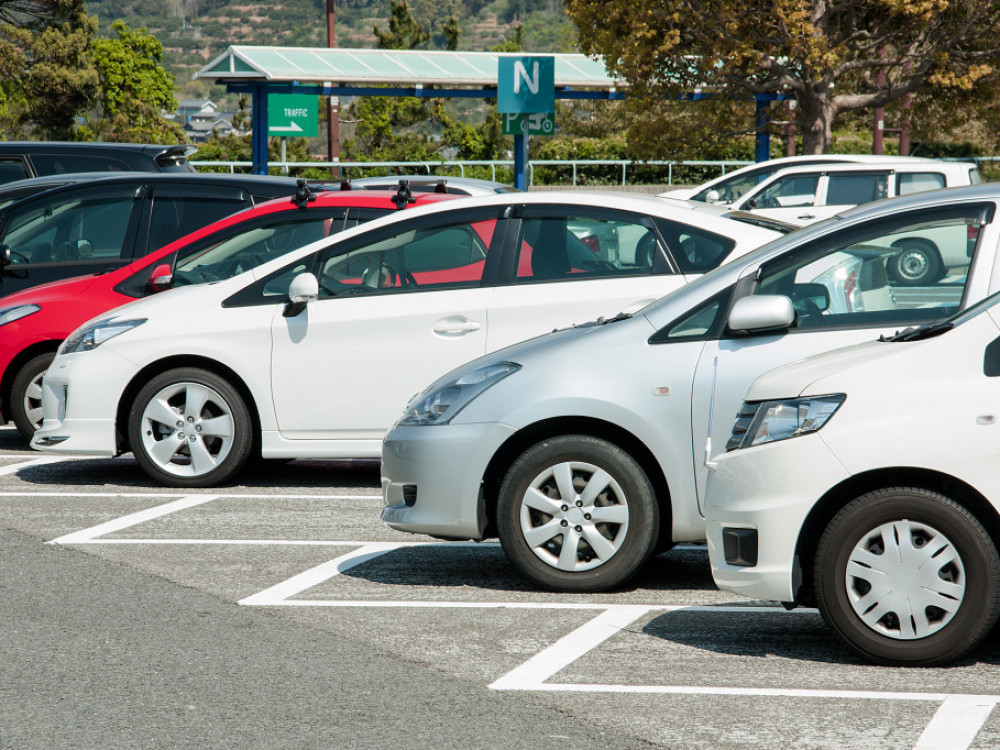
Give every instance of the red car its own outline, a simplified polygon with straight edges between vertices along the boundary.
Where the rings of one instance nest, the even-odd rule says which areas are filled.
[[[304,188],[295,197],[272,200],[220,220],[171,243],[133,263],[106,273],[77,277],[30,288],[0,299],[0,424],[13,420],[21,434],[29,440],[41,422],[41,379],[61,342],[85,321],[128,302],[176,286],[228,278],[299,247],[399,209],[460,197],[445,193],[413,193],[403,186],[398,190],[344,190],[313,193]]]

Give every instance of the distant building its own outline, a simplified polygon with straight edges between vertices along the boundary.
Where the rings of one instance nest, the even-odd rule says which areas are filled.
[[[174,119],[182,125],[192,143],[204,142],[213,135],[226,136],[233,133],[232,121],[234,113],[220,111],[213,101],[207,100],[184,100],[180,102]]]

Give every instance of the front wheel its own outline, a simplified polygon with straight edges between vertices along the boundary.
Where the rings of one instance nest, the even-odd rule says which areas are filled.
[[[988,533],[969,511],[944,495],[918,488],[893,488],[871,492],[852,501],[833,518],[819,541],[815,561],[815,586],[819,608],[828,625],[854,650],[871,662],[902,666],[937,666],[957,659],[973,650],[991,630],[1000,612],[1000,558]]]
[[[130,411],[128,425],[131,448],[141,468],[154,479],[164,485],[179,487],[210,487],[225,481],[242,469],[251,454],[252,440],[252,423],[244,399],[226,380],[211,372],[196,368],[178,368],[154,377],[139,391]]]
[[[19,370],[13,381],[10,399],[10,415],[20,433],[29,442],[40,427],[43,419],[41,402],[42,392],[42,378],[56,355],[53,351],[34,356]]]
[[[598,592],[620,585],[637,573],[655,551],[659,526],[659,510],[652,485],[639,463],[621,447],[591,436],[571,435],[547,439],[526,450],[509,468],[500,487],[497,511],[498,534],[505,552],[519,572],[544,587],[555,591]]]
[[[944,274],[945,269],[937,249],[933,244],[918,240],[903,240],[892,246],[898,249],[898,253],[891,257],[887,265],[890,278],[902,286],[929,286],[938,281]]]

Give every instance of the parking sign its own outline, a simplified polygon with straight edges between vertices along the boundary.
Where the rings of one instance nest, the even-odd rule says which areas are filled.
[[[554,111],[554,58],[550,56],[507,56],[499,58],[498,73],[498,111],[502,113],[548,113]]]

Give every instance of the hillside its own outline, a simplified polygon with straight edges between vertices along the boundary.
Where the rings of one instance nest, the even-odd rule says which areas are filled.
[[[88,12],[98,17],[100,34],[109,34],[112,21],[119,18],[132,27],[146,27],[165,47],[165,66],[176,77],[178,99],[208,97],[219,99],[224,93],[190,77],[208,61],[233,44],[300,46],[326,46],[326,0],[166,0],[160,4],[139,0],[96,0],[87,3]],[[414,18],[433,36],[428,48],[444,48],[443,25],[452,14],[461,21],[460,50],[489,50],[504,41],[518,23],[524,25],[523,47],[526,51],[573,52],[574,33],[563,12],[562,0],[409,0]],[[336,0],[336,46],[366,48],[375,47],[374,26],[388,31],[390,0]]]

